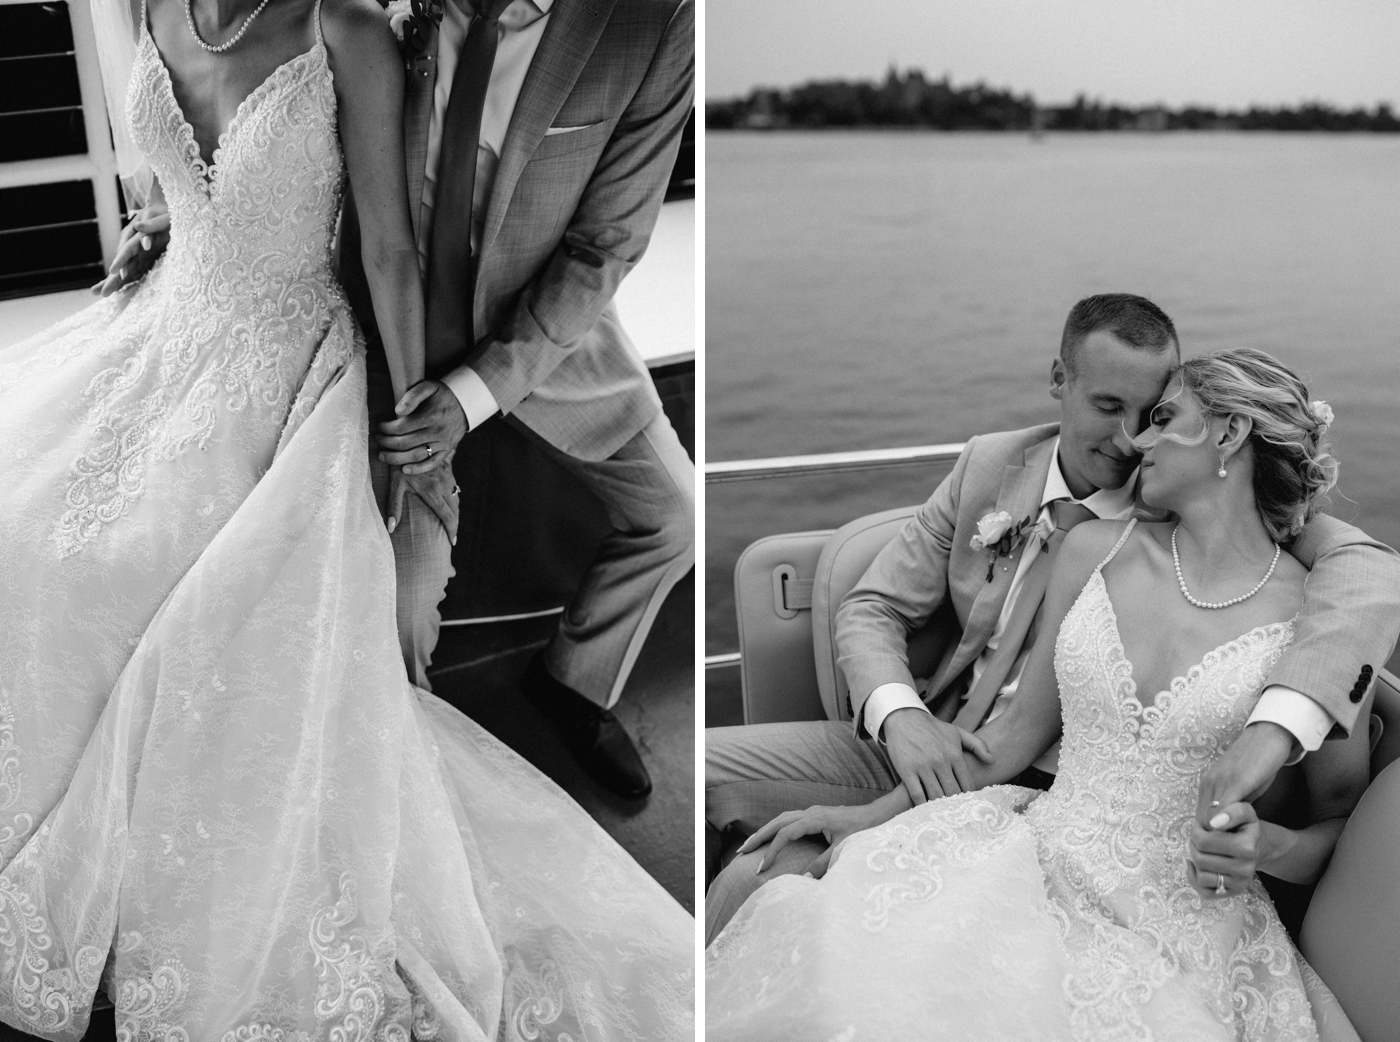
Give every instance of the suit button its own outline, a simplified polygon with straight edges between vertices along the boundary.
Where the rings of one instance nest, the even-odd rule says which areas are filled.
[[[1354,688],[1350,694],[1350,700],[1354,703],[1359,703],[1362,699],[1364,692]]]
[[[1365,663],[1361,668],[1361,674],[1369,678],[1373,672],[1371,665]]]

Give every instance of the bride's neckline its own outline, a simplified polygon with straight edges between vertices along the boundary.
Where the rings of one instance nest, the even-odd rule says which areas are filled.
[[[207,193],[211,191],[220,170],[220,157],[235,133],[257,108],[265,96],[271,93],[285,71],[308,58],[318,54],[325,55],[325,48],[319,25],[319,1],[316,13],[317,38],[310,48],[290,58],[279,65],[241,100],[227,126],[216,140],[216,146],[208,161],[204,157],[193,128],[176,96],[172,76],[149,28],[145,5],[143,1],[141,29],[143,46],[148,44],[179,119],[179,134],[184,151],[190,162],[191,169]]]
[[[1187,688],[1206,673],[1208,663],[1213,665],[1219,659],[1237,652],[1251,642],[1255,635],[1276,632],[1287,633],[1291,631],[1298,615],[1286,621],[1263,624],[1222,643],[1209,651],[1183,674],[1173,677],[1165,688],[1155,693],[1150,703],[1144,704],[1139,697],[1137,680],[1133,672],[1134,666],[1126,653],[1116,611],[1103,576],[1101,563],[1093,572],[1089,582],[1097,582],[1103,601],[1107,608],[1117,650],[1127,668],[1128,697],[1140,710],[1135,716],[1140,723],[1146,721],[1147,714],[1154,709],[1165,712],[1161,702],[1164,695],[1170,698]]]

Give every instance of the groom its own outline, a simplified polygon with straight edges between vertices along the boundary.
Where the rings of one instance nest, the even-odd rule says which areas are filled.
[[[1089,517],[1125,519],[1135,512],[1137,455],[1123,430],[1142,431],[1180,355],[1172,321],[1147,299],[1127,294],[1104,294],[1079,301],[1070,312],[1051,371],[1051,395],[1060,402],[1060,423],[973,438],[946,479],[896,538],[880,553],[837,612],[836,643],[849,686],[854,728],[829,722],[775,724],[707,730],[706,813],[711,844],[751,833],[779,813],[818,804],[866,804],[903,782],[916,803],[965,790],[961,728],[972,732],[1009,704],[1035,635],[1032,624],[1058,539],[1040,554],[1042,536],[1032,534],[1010,555],[996,560],[989,580],[987,552],[968,552],[982,520],[1001,510],[1064,530]],[[1351,732],[1375,669],[1386,661],[1400,629],[1400,555],[1342,522],[1320,514],[1289,549],[1311,572],[1294,642],[1275,666],[1241,739],[1207,772],[1201,799],[1227,803],[1261,794],[1284,762]],[[760,878],[755,872],[763,850],[737,857],[716,878],[706,898],[708,944],[752,891],[773,875],[802,871],[826,846],[816,838],[790,842]],[[908,666],[906,637],[950,601],[961,629],[920,696]],[[1014,783],[1048,789],[1057,766],[1057,744]]]
[[[446,0],[440,25],[420,24],[421,51],[407,61],[404,115],[410,211],[427,289],[426,396],[409,415],[396,418],[386,363],[362,269],[353,200],[347,200],[339,250],[345,289],[368,337],[371,466],[376,495],[388,513],[397,566],[399,634],[410,677],[422,688],[439,629],[438,607],[452,572],[449,528],[455,531],[458,490],[450,467],[457,444],[497,414],[599,496],[613,524],[547,648],[529,665],[525,693],[557,725],[570,751],[596,780],[624,797],[640,798],[650,792],[651,780],[631,739],[608,709],[616,702],[663,600],[693,563],[693,465],[664,414],[647,369],[620,325],[612,299],[619,282],[643,255],[657,216],[693,100],[693,5],[690,0]],[[415,495],[390,497],[391,467]]]

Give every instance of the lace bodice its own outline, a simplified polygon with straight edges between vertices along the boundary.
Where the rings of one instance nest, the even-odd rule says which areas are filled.
[[[86,386],[83,427],[87,435],[72,461],[64,509],[51,533],[50,544],[60,558],[78,553],[145,495],[151,466],[232,440],[241,455],[276,438],[304,414],[292,411],[296,395],[314,403],[305,381],[314,355],[325,376],[347,360],[355,342],[350,312],[332,271],[332,239],[345,180],[333,84],[316,4],[316,44],[279,67],[240,104],[209,165],[204,161],[144,17],[126,102],[134,140],[147,157],[166,194],[171,222],[168,248],[147,278],[120,294],[100,343],[71,336],[71,353],[101,351],[103,364]],[[12,375],[16,384],[34,380],[33,362]]]
[[[1053,836],[1057,858],[1085,869],[1092,857],[1094,873],[1120,882],[1149,870],[1162,882],[1185,886],[1184,850],[1194,816],[1201,772],[1241,734],[1268,672],[1292,638],[1292,621],[1258,627],[1215,648],[1146,706],[1140,700],[1102,571],[1133,530],[1131,522],[1113,552],[1092,574],[1061,626],[1056,646],[1055,665],[1064,722],[1060,767],[1055,787],[1028,812],[1033,823]],[[1113,854],[1111,862],[1101,858],[1105,849]]]
[[[260,290],[291,301],[303,300],[331,282],[330,251],[343,184],[343,162],[337,131],[337,107],[327,53],[320,31],[318,2],[316,15],[317,39],[312,48],[282,64],[239,105],[227,129],[219,137],[212,164],[204,163],[192,128],[176,100],[170,76],[144,20],[127,98],[128,114],[135,139],[164,187],[172,224],[168,266],[176,267],[189,288],[209,290],[207,302],[216,314],[228,314],[232,302],[219,289]]]

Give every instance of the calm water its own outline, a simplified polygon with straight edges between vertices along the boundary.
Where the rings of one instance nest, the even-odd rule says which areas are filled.
[[[1335,407],[1334,444],[1344,475],[1332,511],[1400,547],[1400,138],[1266,135],[1051,135],[1036,143],[1022,135],[832,132],[767,134],[713,133],[707,138],[707,449],[709,460],[957,441],[980,432],[1055,420],[1047,373],[1072,302],[1094,292],[1127,291],[1149,296],[1174,318],[1187,356],[1245,344],[1268,350],[1303,372],[1314,394]],[[834,526],[870,510],[923,500],[942,474],[932,470],[848,479],[810,479],[710,487],[707,505],[707,647],[712,652],[736,649],[731,589],[733,562],[744,545],[765,533]]]

